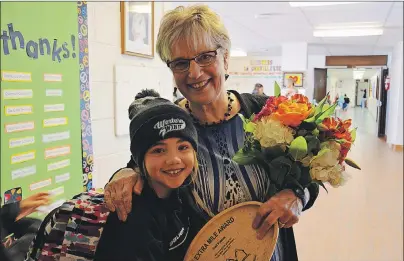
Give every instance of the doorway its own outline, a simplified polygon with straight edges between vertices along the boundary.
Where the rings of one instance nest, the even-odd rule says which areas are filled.
[[[327,92],[327,69],[318,68],[314,68],[314,91],[313,98],[318,102],[320,101],[326,96]]]

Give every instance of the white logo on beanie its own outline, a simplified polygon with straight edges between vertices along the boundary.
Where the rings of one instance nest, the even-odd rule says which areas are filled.
[[[163,138],[168,133],[173,131],[177,131],[182,130],[186,128],[186,124],[184,120],[176,118],[171,118],[171,119],[159,121],[154,125],[154,129],[155,129],[159,130],[159,135]]]

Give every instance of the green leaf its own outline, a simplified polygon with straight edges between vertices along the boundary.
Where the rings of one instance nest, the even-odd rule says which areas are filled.
[[[327,100],[327,94],[319,103],[315,108],[315,110],[313,116],[312,116],[304,121],[305,122],[314,122],[317,117],[317,115],[318,115],[323,111],[323,107]]]
[[[325,189],[328,194],[328,191],[323,182],[318,180],[313,180],[313,182],[318,184]]]
[[[308,152],[312,152],[320,149],[320,143],[319,139],[315,136],[307,136],[305,137],[307,144],[307,150]]]
[[[354,142],[356,140],[356,136],[357,128],[354,128],[350,133],[352,138],[352,142]]]
[[[301,130],[298,130],[297,135],[300,136],[305,136],[307,134],[307,130],[303,129],[299,129]]]
[[[346,158],[345,161],[346,164],[354,168],[361,170],[361,169],[357,163],[352,160],[348,158]]]
[[[320,132],[316,127],[312,132],[313,135],[315,136],[319,136]]]
[[[281,156],[285,156],[286,154],[282,146],[279,145],[263,149],[262,152],[266,160],[270,161],[276,158]]]
[[[249,122],[245,125],[245,129],[244,127],[245,132],[249,133],[253,133],[254,132],[256,128],[256,124],[250,121],[251,122]]]
[[[321,113],[321,115],[318,115],[315,121],[316,124],[318,124],[322,122],[325,118],[333,114],[335,110],[336,106],[337,108],[337,103],[335,103],[335,104],[329,107],[328,109]]]
[[[330,106],[329,104],[324,104],[323,109],[322,107],[322,112],[324,112],[331,107]]]
[[[307,122],[303,121],[299,127],[302,129],[304,129],[308,131],[312,131],[316,128],[316,124],[313,122]]]
[[[281,93],[281,89],[278,83],[276,82],[278,81],[275,81],[274,86],[274,96],[279,97]]]
[[[335,139],[334,141],[340,144],[347,143],[348,141],[344,139]]]
[[[292,163],[292,161],[286,157],[285,156],[281,156],[271,161],[269,165],[269,175],[271,182],[275,184],[278,188],[282,188],[285,178],[289,173],[291,169]]]
[[[255,117],[255,113],[254,113],[250,116],[249,121],[253,121]]]
[[[233,156],[233,160],[240,165],[246,165],[257,164],[258,162],[256,158],[256,156],[257,156],[255,152],[250,150],[251,151],[244,152],[243,149],[241,149]]]
[[[310,168],[308,167],[302,167],[304,166],[300,167],[301,171],[301,176],[299,180],[300,184],[302,184],[303,187],[307,187],[312,181],[312,179],[310,173]]]
[[[244,125],[245,124],[247,123],[247,121],[243,114],[239,113],[238,114],[238,115],[241,119],[243,122],[243,127]]]
[[[297,163],[293,163],[295,164],[292,164],[291,169],[288,175],[286,175],[294,178],[294,179],[299,180],[301,177],[301,170],[298,164]]]
[[[303,158],[307,155],[307,143],[305,139],[305,138],[300,136],[294,139],[289,147],[289,153],[295,160],[299,160]]]
[[[304,190],[304,188],[298,181],[298,180],[291,176],[287,176],[286,180],[285,185],[292,185],[296,186],[302,190]]]
[[[255,130],[256,124],[251,120],[254,118],[254,114],[250,119],[246,119],[243,114],[238,114],[241,119],[243,122],[243,128],[245,131],[245,132],[249,133],[253,133]]]

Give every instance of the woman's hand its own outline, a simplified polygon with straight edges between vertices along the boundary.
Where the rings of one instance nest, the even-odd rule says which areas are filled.
[[[286,189],[279,192],[272,197],[266,202],[261,205],[259,209],[253,222],[253,228],[257,230],[257,239],[263,239],[266,234],[270,229],[276,222],[280,222],[280,227],[288,228],[291,227],[299,221],[299,217],[301,212],[303,208],[301,200],[297,198],[293,191],[288,189]]]
[[[25,199],[20,202],[20,211],[17,217],[16,216],[16,221],[17,221],[33,213],[36,209],[37,208],[41,206],[47,205],[50,203],[49,194],[50,193],[45,192],[42,192],[35,194]]]
[[[132,194],[133,192],[140,196],[143,186],[143,180],[141,179],[139,174],[132,169],[128,168],[124,168],[117,172],[112,180],[106,185],[105,190],[105,195],[104,195],[107,208],[113,212],[117,211],[118,218],[122,221],[126,221],[128,213],[131,211],[132,203]]]

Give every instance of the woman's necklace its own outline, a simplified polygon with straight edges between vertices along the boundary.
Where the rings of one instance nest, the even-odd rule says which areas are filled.
[[[228,90],[227,92],[228,98],[228,107],[227,111],[224,115],[224,118],[217,122],[207,122],[203,123],[200,121],[194,116],[190,107],[189,101],[187,100],[185,104],[185,107],[188,111],[194,122],[199,124],[203,126],[208,126],[222,123],[228,120],[226,119],[231,115],[232,107],[232,102],[235,101],[231,98],[231,94]]]

